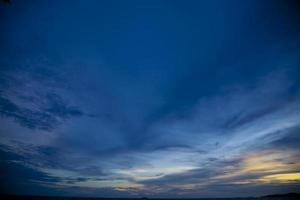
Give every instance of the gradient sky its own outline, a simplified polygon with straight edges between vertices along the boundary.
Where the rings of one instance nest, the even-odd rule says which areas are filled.
[[[166,0],[90,1],[15,0],[10,4],[0,3],[0,186],[1,193],[46,195],[59,195],[113,197],[218,197],[251,196],[300,191],[300,18],[299,14],[300,4],[291,0],[274,1],[260,0],[232,0],[186,1]]]

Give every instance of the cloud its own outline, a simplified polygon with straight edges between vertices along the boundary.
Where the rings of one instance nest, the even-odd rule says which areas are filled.
[[[299,136],[300,127],[298,126],[293,128],[292,128],[287,132],[285,136],[268,144],[267,147],[268,148],[285,149],[293,149],[297,150],[299,148],[300,144],[300,134]]]
[[[59,7],[49,1],[31,4],[19,2],[10,7],[22,12],[4,12],[3,30],[0,34],[0,76],[0,150],[7,152],[0,166],[7,174],[4,178],[11,179],[5,187],[5,180],[0,180],[3,187],[22,192],[65,192],[72,195],[139,196],[175,197],[219,196],[246,195],[299,189],[298,172],[300,112],[298,31],[292,19],[297,16],[284,7],[274,4],[270,10],[268,3],[252,2],[216,4],[212,3],[170,3],[161,2],[131,5],[126,3],[117,9],[107,1],[93,5],[77,2],[70,7],[69,2],[61,3]],[[89,12],[78,14],[83,5]]]
[[[50,78],[44,80],[34,79],[34,73],[29,71],[24,72],[20,71],[14,71],[12,72],[4,72],[0,79],[4,82],[3,87],[0,87],[0,116],[5,117],[12,118],[21,125],[30,129],[37,129],[49,131],[54,129],[70,118],[83,116],[85,113],[75,106],[71,106],[58,94],[56,90],[53,90],[53,86],[49,85],[46,80]],[[46,77],[48,75],[42,75]]]
[[[258,186],[262,188],[273,188],[273,190],[280,184],[284,187],[289,187],[294,184],[296,188],[300,186],[298,169],[299,170],[300,163],[291,163],[291,161],[295,161],[299,155],[299,153],[295,151],[278,151],[271,150],[267,151],[258,151],[258,152],[246,155],[244,154],[237,158],[232,158],[228,160],[220,160],[212,162],[199,168],[182,173],[169,175],[155,179],[147,180],[140,182],[145,185],[144,189],[151,191],[159,187],[157,196],[168,194],[185,195],[189,194],[193,196],[195,193],[202,196],[209,192],[210,190],[215,197],[217,195],[211,191],[215,190],[227,190],[229,186],[232,189],[254,188]],[[235,192],[236,196],[240,196],[241,195]]]
[[[280,143],[289,150],[289,145],[285,146],[284,141],[292,134],[296,130],[300,123],[299,112],[299,96],[290,97],[287,92],[292,85],[287,79],[285,72],[277,71],[262,79],[253,87],[243,88],[215,97],[200,99],[198,104],[183,116],[171,115],[154,125],[152,132],[155,136],[152,140],[148,141],[148,145],[153,148],[163,143],[167,146],[174,147],[149,152],[149,159],[145,159],[144,163],[150,163],[149,168],[144,166],[130,169],[126,172],[134,175],[137,181],[142,184],[151,191],[156,190],[161,195],[166,193],[171,194],[174,188],[188,191],[219,187],[218,185],[229,185],[248,184],[252,186],[259,184],[266,184],[273,176],[275,184],[281,183],[278,177],[286,177],[297,176],[299,165],[294,151],[276,152],[276,143]],[[156,169],[155,164],[151,164],[156,158],[171,168],[185,164],[187,168],[182,171],[162,171],[163,167],[159,166],[156,175],[147,176]],[[297,178],[287,184],[299,183]],[[147,158],[147,153],[140,153],[142,158]],[[256,153],[258,157],[251,157],[251,152]],[[170,160],[173,156],[178,159]],[[267,153],[262,150],[267,150],[271,151]],[[278,175],[272,175],[275,171]],[[259,163],[264,163],[260,167]],[[279,160],[285,158],[286,160]]]
[[[183,117],[174,115],[171,115],[155,125],[156,138],[158,142],[163,141],[170,145],[180,145],[184,144],[204,151],[209,151],[227,146],[242,145],[251,145],[251,141],[268,143],[272,140],[276,140],[285,135],[283,132],[299,124],[299,104],[297,95],[292,98],[287,93],[292,84],[286,81],[288,76],[285,72],[279,71],[261,79],[256,85],[245,87],[239,86],[239,90],[230,90],[225,93],[212,97],[199,99],[198,104],[188,111]],[[271,135],[275,136],[277,131],[278,138],[266,137]],[[265,140],[258,140],[258,138],[265,138]]]
[[[27,160],[22,156],[0,150],[1,160],[0,166],[1,170],[0,183],[0,189],[1,193],[6,193],[29,194],[43,194],[43,192],[49,193],[51,191],[46,187],[41,186],[40,183],[44,183],[53,184],[59,182],[61,178],[50,176],[42,172],[28,166],[24,165],[24,163]]]
[[[94,189],[123,192],[127,194],[150,194],[162,195],[172,194],[185,195],[189,192],[194,194],[203,189],[209,193],[214,188],[220,191],[230,188],[247,185],[254,187],[258,184],[264,185],[281,183],[278,179],[291,176],[299,173],[291,168],[299,164],[294,156],[287,161],[277,160],[283,157],[277,157],[270,161],[264,159],[256,161],[250,158],[252,153],[265,157],[273,157],[263,152],[267,150],[274,151],[274,147],[281,146],[288,149],[294,145],[295,141],[290,140],[295,137],[300,122],[299,115],[300,106],[298,93],[292,94],[288,92],[294,84],[287,71],[277,71],[259,79],[255,83],[231,88],[214,95],[200,98],[196,104],[183,112],[174,110],[148,126],[141,129],[131,128],[130,123],[124,122],[126,128],[117,120],[109,120],[99,117],[92,117],[85,113],[94,113],[89,110],[85,112],[73,105],[83,105],[88,102],[76,100],[69,102],[72,90],[64,94],[58,85],[50,86],[42,81],[43,86],[31,78],[32,74],[19,76],[11,80],[29,80],[29,84],[25,85],[9,82],[9,91],[1,88],[0,109],[5,126],[1,128],[3,137],[1,149],[5,149],[26,158],[26,164],[19,164],[41,172],[40,176],[51,177],[55,180],[36,180],[48,187],[69,188],[82,188],[98,193]],[[263,162],[267,165],[257,169],[251,165],[258,162]],[[287,170],[272,172],[274,167]],[[132,141],[128,141],[128,131],[133,131],[130,137]],[[137,119],[134,124],[141,124],[145,122]],[[299,184],[297,180],[284,184]],[[283,156],[289,156],[292,151],[287,151]],[[94,103],[96,113],[100,110]],[[15,126],[14,122],[21,126]],[[80,94],[84,96],[85,91]]]
[[[0,97],[0,114],[4,117],[10,117],[15,119],[21,125],[31,129],[39,129],[48,131],[52,130],[60,124],[62,120],[65,120],[71,117],[83,116],[83,112],[76,108],[68,107],[62,101],[58,99],[48,99],[49,103],[49,108],[42,108],[37,111],[28,109],[27,108],[23,108],[17,105],[8,99],[4,98],[5,97]]]

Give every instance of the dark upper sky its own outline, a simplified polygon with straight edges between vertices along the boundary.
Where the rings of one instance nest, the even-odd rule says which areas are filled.
[[[246,0],[181,1],[169,0],[88,1],[14,0],[9,4],[0,2],[0,192],[19,194],[57,195],[118,197],[223,197],[260,195],[300,191],[300,18],[299,14],[300,5],[297,1],[287,0],[278,1]]]

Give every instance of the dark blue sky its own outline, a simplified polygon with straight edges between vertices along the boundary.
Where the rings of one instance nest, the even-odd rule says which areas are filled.
[[[294,192],[300,190],[300,127],[300,18],[299,13],[300,5],[297,1],[239,0],[187,1],[164,0],[118,1],[57,1],[35,0],[23,1],[15,0],[10,4],[0,3],[0,184],[1,193],[50,195],[121,197],[212,197],[257,196],[273,193]]]

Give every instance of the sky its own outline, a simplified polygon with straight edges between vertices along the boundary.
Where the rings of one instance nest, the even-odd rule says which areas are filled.
[[[253,196],[300,191],[300,4],[293,0],[272,1],[266,0],[212,0],[206,1],[178,0],[91,0],[87,1],[15,0],[10,3],[0,2],[0,193],[16,194],[109,197],[222,197]]]

